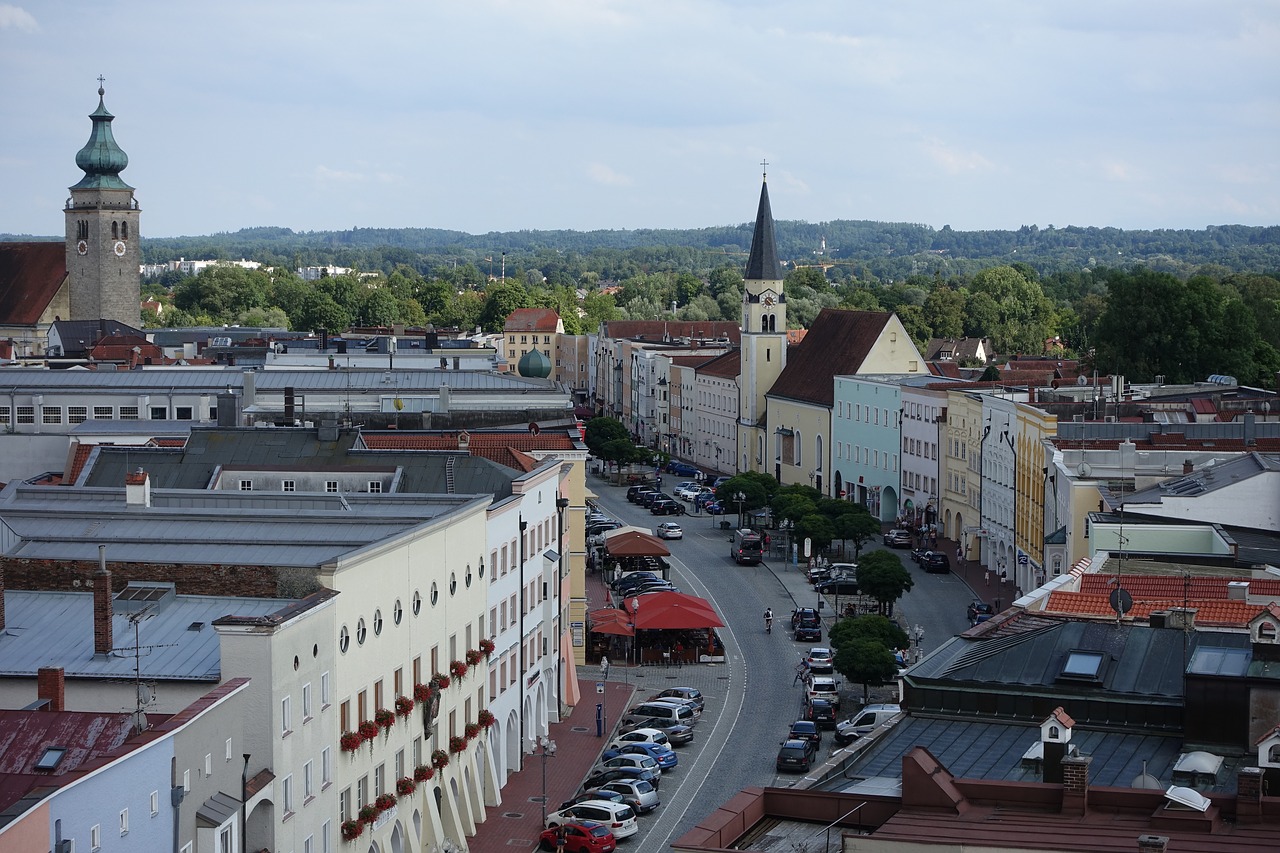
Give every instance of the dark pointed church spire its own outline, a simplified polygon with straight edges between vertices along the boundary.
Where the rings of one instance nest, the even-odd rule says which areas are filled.
[[[93,123],[89,140],[76,156],[76,165],[84,171],[86,175],[70,189],[116,189],[129,190],[134,189],[120,179],[119,174],[128,164],[128,157],[114,139],[111,126],[114,116],[105,108],[103,79],[99,77],[99,106],[90,116]]]
[[[767,188],[767,172],[762,180],[762,187],[750,252],[744,276],[745,280],[767,281],[782,280],[784,276],[777,252],[773,220]]]

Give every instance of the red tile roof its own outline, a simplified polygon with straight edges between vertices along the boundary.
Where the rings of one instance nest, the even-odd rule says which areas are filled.
[[[35,788],[50,785],[53,777],[61,776],[117,749],[130,737],[132,726],[131,714],[121,713],[112,714],[71,711],[38,711],[0,710],[0,813]],[[52,774],[35,770],[34,765],[51,745],[66,747],[66,752]]]
[[[823,308],[814,320],[801,344],[789,350],[787,364],[767,395],[832,407],[834,398],[834,376],[856,374],[893,315],[888,313]]]
[[[0,244],[0,324],[35,325],[53,300],[67,277],[65,246],[60,242],[15,242]]]
[[[513,311],[505,320],[503,330],[505,332],[513,331],[517,332],[524,331],[555,333],[560,319],[559,315],[554,309],[544,308],[521,308]]]
[[[1188,599],[1181,596],[1171,599],[1140,599],[1135,595],[1133,607],[1126,615],[1127,619],[1148,620],[1152,612],[1187,606],[1197,611],[1195,618],[1197,624],[1231,627],[1243,627],[1255,616],[1265,608],[1261,605],[1255,605],[1240,601],[1220,599]],[[1085,617],[1115,618],[1115,613],[1110,604],[1108,595],[1058,591],[1052,593],[1044,608],[1046,612],[1067,614]]]
[[[63,480],[66,484],[71,485],[75,483],[87,462],[90,455],[97,445],[81,443],[76,446],[70,467]]]
[[[741,353],[739,349],[734,349],[704,363],[698,367],[698,372],[713,376],[725,378],[735,378],[739,375],[741,367]]]

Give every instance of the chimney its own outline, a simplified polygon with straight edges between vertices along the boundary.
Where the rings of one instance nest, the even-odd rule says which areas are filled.
[[[1232,581],[1227,583],[1227,596],[1228,600],[1241,601],[1247,601],[1249,588],[1249,582],[1245,581]]]
[[[138,468],[133,474],[126,474],[125,480],[126,492],[126,502],[128,506],[134,506],[151,507],[151,500],[149,478],[143,468]]]
[[[93,578],[94,644],[95,656],[104,656],[110,653],[113,647],[113,599],[110,573],[106,567],[105,545],[99,545],[99,568]]]
[[[1075,755],[1064,758],[1062,762],[1063,782],[1063,796],[1061,812],[1065,815],[1074,815],[1083,816],[1087,811],[1089,768],[1092,758],[1086,755]]]
[[[1178,630],[1193,630],[1195,627],[1195,619],[1197,612],[1197,608],[1189,608],[1173,607],[1168,610],[1169,615],[1167,622],[1167,627]]]
[[[1238,773],[1236,814],[1238,824],[1256,824],[1261,822],[1262,816],[1263,770],[1259,767],[1250,766],[1241,768]]]
[[[47,703],[46,710],[56,712],[65,711],[65,689],[64,670],[60,667],[41,667],[38,671],[37,689],[39,699]]]
[[[1165,853],[1169,841],[1169,837],[1150,834],[1146,834],[1138,836],[1138,846],[1137,848],[1140,853]]]
[[[1184,476],[1189,475],[1194,471],[1194,467],[1193,463],[1191,459],[1184,459],[1183,464],[1182,472]]]

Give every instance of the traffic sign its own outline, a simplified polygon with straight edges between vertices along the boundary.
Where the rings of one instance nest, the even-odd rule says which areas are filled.
[[[601,681],[596,683],[596,692],[599,694],[603,694],[605,691],[605,682]]]

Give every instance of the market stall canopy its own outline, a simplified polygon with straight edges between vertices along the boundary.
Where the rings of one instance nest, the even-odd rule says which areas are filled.
[[[634,636],[634,630],[631,625],[629,615],[624,611],[612,607],[588,612],[591,633],[608,634],[622,636]]]
[[[605,536],[604,547],[610,556],[619,557],[658,556],[665,557],[670,556],[670,551],[661,540],[647,532],[632,529],[611,531]]]
[[[634,624],[636,629],[690,629],[723,627],[724,623],[705,599],[677,592],[661,592],[626,599],[627,607],[631,609],[633,601],[639,600],[639,607],[634,615]]]

